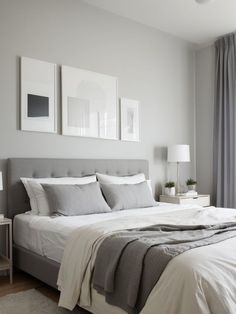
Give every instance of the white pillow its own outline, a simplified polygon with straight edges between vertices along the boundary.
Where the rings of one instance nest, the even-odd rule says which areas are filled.
[[[100,184],[137,184],[145,181],[145,175],[142,173],[134,175],[128,176],[124,176],[118,177],[120,176],[114,176],[98,173],[96,173],[97,178]]]
[[[50,208],[46,194],[41,184],[54,184],[73,185],[80,184],[78,185],[88,184],[96,181],[96,175],[81,177],[73,177],[51,178],[21,178],[21,180],[24,185],[30,200],[31,209],[31,213],[34,214],[44,216],[50,216]]]
[[[97,178],[100,184],[137,184],[146,181],[152,193],[151,180],[146,180],[145,177],[144,173],[128,176],[124,176],[118,177],[120,176],[114,176],[98,173],[96,173]]]
[[[32,191],[30,186],[28,182],[31,179],[29,178],[20,178],[25,188],[28,195],[30,201],[31,211],[29,211],[33,214],[36,214],[37,216],[38,213],[36,199],[34,197],[33,191]]]

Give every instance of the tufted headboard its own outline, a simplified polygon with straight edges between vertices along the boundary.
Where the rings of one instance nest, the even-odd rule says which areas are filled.
[[[16,215],[30,210],[30,206],[28,197],[24,187],[20,180],[21,177],[30,177],[34,178],[47,177],[63,177],[67,176],[76,177],[80,177],[94,174],[97,172],[118,176],[131,175],[139,173],[144,173],[148,179],[149,178],[148,161],[144,160],[122,159],[60,159],[28,158],[13,158],[8,160],[7,172],[8,180],[7,192],[8,196],[8,206],[7,217],[12,218]]]

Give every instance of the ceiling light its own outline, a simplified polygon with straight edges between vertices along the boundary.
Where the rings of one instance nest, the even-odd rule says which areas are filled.
[[[195,0],[196,2],[200,4],[204,4],[214,2],[214,0]]]

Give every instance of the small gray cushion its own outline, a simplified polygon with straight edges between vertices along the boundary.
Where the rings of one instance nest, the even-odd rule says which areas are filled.
[[[102,184],[101,186],[106,200],[108,204],[113,211],[119,210],[139,208],[150,207],[157,205],[148,186],[146,181],[136,184]]]
[[[55,213],[67,216],[83,215],[99,213],[110,212],[111,210],[105,201],[101,192],[100,187],[98,182],[88,184],[80,185],[64,185],[42,184],[42,185],[47,195],[49,201],[51,213],[55,215]]]

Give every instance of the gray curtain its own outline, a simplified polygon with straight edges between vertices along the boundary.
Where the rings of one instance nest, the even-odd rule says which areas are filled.
[[[215,46],[215,110],[214,133],[214,190],[216,201],[216,206],[221,207],[227,207],[236,208],[236,34],[231,34],[216,41]]]

